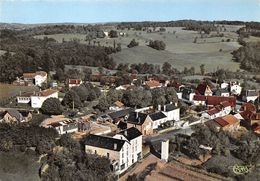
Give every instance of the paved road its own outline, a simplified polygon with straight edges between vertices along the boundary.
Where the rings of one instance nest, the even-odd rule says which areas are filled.
[[[143,140],[143,142],[153,142],[160,141],[165,139],[169,139],[173,138],[174,135],[179,134],[191,135],[193,132],[193,131],[190,127],[186,127],[188,128],[184,128],[170,131],[169,132],[160,134],[161,135],[153,136],[145,137]]]

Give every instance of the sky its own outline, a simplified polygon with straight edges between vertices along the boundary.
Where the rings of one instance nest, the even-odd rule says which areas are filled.
[[[97,23],[110,22],[133,21],[165,21],[185,19],[204,20],[231,20],[252,21],[256,21],[260,22],[260,0],[0,0],[0,22],[11,23],[24,23],[28,24],[45,23],[62,23],[66,22],[83,23]]]

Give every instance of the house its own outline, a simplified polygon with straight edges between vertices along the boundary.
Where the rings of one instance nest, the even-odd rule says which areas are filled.
[[[121,174],[122,173],[126,170],[132,165],[132,161],[131,146],[130,142],[124,139],[118,139],[116,138],[97,135],[93,135],[91,134],[86,138],[85,143],[85,150],[86,152],[91,154],[95,154],[106,157],[110,160],[111,167],[113,172],[117,174]]]
[[[249,102],[244,104],[243,104],[239,110],[241,112],[248,111],[252,111],[250,112],[256,113],[256,106],[253,104]]]
[[[206,105],[206,103],[207,97],[202,95],[194,95],[193,100],[193,104],[197,106],[202,106]]]
[[[222,116],[222,113],[220,108],[218,107],[213,107],[215,108],[210,108],[212,109],[205,111],[207,112],[202,113],[202,118],[207,119],[212,119]]]
[[[148,80],[150,81],[145,81],[143,85],[151,89],[153,89],[158,87],[162,87],[161,83],[159,81],[153,80]]]
[[[220,84],[221,89],[228,89],[229,85],[229,83],[224,82]]]
[[[198,94],[208,96],[212,96],[213,93],[210,87],[208,87],[210,86],[205,83],[207,82],[202,82],[204,83],[200,83],[197,87],[196,90]]]
[[[230,85],[230,89],[231,95],[233,95],[237,96],[241,95],[242,89],[242,87],[241,87],[239,82],[231,82]]]
[[[127,129],[120,132],[115,135],[114,138],[121,139],[122,139],[129,142],[131,146],[130,145],[130,150],[131,150],[128,157],[130,157],[130,153],[131,155],[131,164],[133,164],[137,162],[138,160],[142,159],[142,133],[137,129],[133,127],[128,129]]]
[[[148,135],[153,134],[153,120],[152,122],[151,118],[147,118],[148,116],[147,114],[139,112],[131,112],[127,118],[126,120],[127,126],[127,128],[135,127],[136,128],[143,134],[141,135]]]
[[[167,119],[167,121],[173,121],[171,120],[178,121],[180,120],[180,108],[176,107],[178,106],[172,103],[169,104],[167,104],[163,106],[158,106],[158,111],[162,111],[162,113],[164,113],[166,115]]]
[[[243,101],[250,102],[250,101],[254,102],[259,96],[259,90],[246,90],[246,92],[244,96],[242,97]]]
[[[230,114],[230,113],[232,110],[232,104],[231,103],[227,101],[224,101],[220,103],[221,108],[222,106],[222,111],[224,115],[226,115]]]
[[[121,85],[115,88],[117,90],[127,90],[132,89],[133,86],[129,84],[124,84],[126,85]]]
[[[185,99],[191,102],[192,102],[195,95],[195,94],[194,90],[190,87],[184,87],[181,89],[182,93],[182,99]]]
[[[1,121],[1,122],[10,123],[16,123],[25,122],[26,120],[19,111],[18,111],[14,109],[11,109],[7,111],[4,114],[4,116],[2,120]]]
[[[45,100],[49,98],[58,98],[58,91],[51,89],[45,89],[47,90],[37,92],[32,95],[31,96],[31,107],[36,108],[41,108],[42,105]]]
[[[230,96],[230,93],[228,89],[219,89],[215,91],[215,95],[217,96],[228,97]]]
[[[46,72],[42,71],[38,71],[34,73],[23,73],[23,78],[25,82],[31,82],[35,85],[38,86],[42,86],[43,83],[47,81],[47,76],[48,74]]]
[[[122,110],[124,108],[124,104],[120,101],[117,101],[113,103],[114,104],[110,106],[109,109],[110,110],[115,111]]]
[[[160,125],[166,122],[167,122],[167,116],[161,111],[157,112],[155,112],[150,114],[145,118],[148,119],[150,118],[153,122],[152,123],[152,129],[158,129]]]
[[[77,122],[74,120],[63,120],[65,121],[56,122],[49,124],[49,127],[51,127],[55,129],[56,129],[56,130],[60,135],[70,133],[77,132],[78,130],[78,126],[79,126]]]
[[[124,108],[126,109],[122,109],[117,111],[111,112],[107,114],[113,122],[116,122],[121,120],[125,120],[127,119],[129,114],[131,114],[129,113],[135,110],[132,108]]]
[[[220,129],[223,129],[225,131],[234,131],[238,129],[239,127],[239,122],[240,124],[239,118],[238,120],[235,116],[231,115],[226,115],[228,116],[225,116],[221,118],[217,118],[207,121],[206,124],[207,125],[210,127],[213,127],[216,131],[220,131]]]
[[[79,86],[83,83],[81,79],[68,79],[68,85],[70,90],[73,86],[74,87]]]

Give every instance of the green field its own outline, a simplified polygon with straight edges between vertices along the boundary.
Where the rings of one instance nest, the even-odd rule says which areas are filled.
[[[160,32],[148,33],[144,31],[138,31],[128,30],[120,31],[127,34],[127,36],[110,39],[112,38],[97,39],[92,41],[91,44],[97,44],[98,41],[101,46],[113,46],[114,41],[121,44],[122,50],[121,52],[111,55],[117,63],[144,63],[144,62],[157,64],[161,65],[167,61],[172,64],[172,66],[182,71],[184,67],[188,67],[194,66],[197,72],[201,64],[205,64],[206,70],[209,71],[213,71],[219,68],[229,69],[230,70],[235,71],[239,69],[239,63],[233,62],[231,52],[239,48],[240,46],[237,41],[238,35],[234,32],[242,26],[226,26],[227,31],[224,33],[224,37],[207,37],[201,38],[201,35],[195,31],[188,31],[184,30],[180,27],[174,27],[166,28],[166,32]],[[82,43],[88,43],[85,39],[85,35],[79,34],[56,34],[47,36],[55,39],[60,42],[64,39],[66,41],[70,41],[77,38]],[[147,47],[149,40],[163,40],[166,44],[166,51],[158,51],[151,48]],[[139,46],[131,49],[127,48],[127,46],[134,37],[139,42]],[[41,39],[47,35],[45,35],[34,36]],[[198,37],[197,43],[193,43],[195,37]],[[212,32],[211,35],[217,34],[216,32]],[[225,41],[230,38],[229,42]]]

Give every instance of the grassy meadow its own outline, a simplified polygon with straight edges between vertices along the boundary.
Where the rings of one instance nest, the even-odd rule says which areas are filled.
[[[198,73],[199,69],[199,65],[204,64],[207,71],[213,71],[222,68],[234,71],[239,70],[239,64],[233,61],[232,58],[231,52],[239,48],[240,46],[237,41],[238,35],[236,32],[241,26],[224,25],[228,31],[224,32],[224,37],[207,37],[201,38],[201,35],[196,31],[187,31],[180,27],[167,27],[165,32],[156,32],[148,33],[144,31],[124,30],[119,32],[127,33],[124,37],[112,38],[96,39],[90,42],[97,45],[97,41],[102,46],[113,46],[114,42],[121,44],[122,50],[121,52],[111,55],[117,63],[144,63],[144,62],[157,64],[161,65],[167,61],[174,67],[181,71],[186,67],[191,68],[193,65]],[[41,39],[45,37],[54,38],[57,42],[62,42],[62,40],[69,41],[76,39],[83,43],[88,43],[85,39],[86,36],[82,34],[57,34],[53,35],[39,35],[34,37]],[[155,50],[146,46],[150,40],[163,40],[166,44],[166,50],[160,51]],[[136,39],[139,43],[139,47],[127,48],[127,46],[132,39]],[[193,42],[197,36],[197,43]],[[212,32],[211,35],[216,35],[216,32]]]

